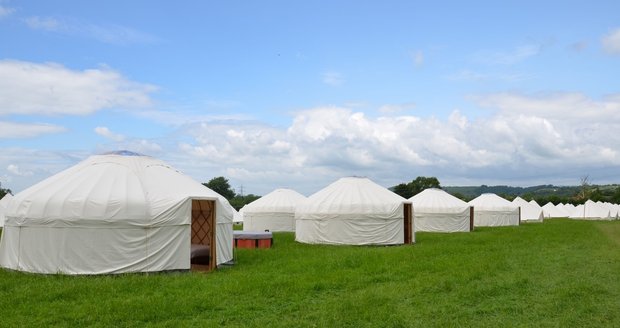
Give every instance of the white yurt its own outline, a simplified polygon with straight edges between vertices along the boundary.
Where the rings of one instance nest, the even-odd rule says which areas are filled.
[[[233,224],[237,224],[238,225],[243,223],[243,218],[242,213],[241,213],[233,208],[232,210],[233,212]]]
[[[440,232],[470,232],[473,228],[471,218],[470,205],[459,199],[440,189],[431,188],[425,190],[410,198],[414,211],[413,211],[415,231]]]
[[[575,205],[568,203],[566,204],[560,204],[556,205],[559,207],[561,205],[566,213],[567,213],[566,217],[568,217],[575,211],[576,207]]]
[[[485,193],[470,201],[468,204],[474,207],[475,211],[474,222],[474,226],[510,226],[519,225],[520,221],[520,211],[518,206],[503,198],[495,194],[489,193]]]
[[[528,202],[521,197],[517,196],[512,202],[514,204],[521,207],[521,221],[539,222],[543,222],[543,210],[539,207],[537,203]]]
[[[92,274],[103,274],[133,272],[146,272],[191,269],[190,258],[194,258],[194,246],[207,246],[209,253],[198,254],[201,259],[208,258],[210,267],[232,260],[232,208],[226,199],[165,163],[154,158],[126,151],[119,151],[91,157],[17,194],[7,209],[5,226],[0,245],[0,266],[10,269],[37,273]]]
[[[266,230],[280,232],[282,231],[289,232],[295,231],[295,209],[297,204],[305,200],[305,196],[291,189],[277,189],[244,206],[241,211],[244,224],[243,231],[264,231]]]
[[[592,220],[611,220],[610,211],[606,206],[601,203],[597,203],[590,200],[588,200],[583,204],[577,206],[573,211],[569,218],[573,219]]]
[[[543,206],[543,211],[545,218],[554,218],[567,217],[570,215],[563,209],[565,208],[561,205],[563,204],[558,204],[557,206],[550,202],[549,202]]]
[[[407,231],[411,232],[411,242],[415,242],[415,236],[411,229],[411,222],[408,229],[405,228],[405,203],[409,203],[406,199],[379,185],[367,178],[359,177],[346,177],[338,180],[312,195],[298,205],[295,212],[296,226],[296,241],[304,243],[317,244],[368,245],[384,245],[403,244],[406,239],[405,235]]]
[[[5,226],[4,225],[5,218],[4,214],[8,206],[8,204],[14,196],[9,193],[8,193],[1,199],[0,200],[0,228]]]

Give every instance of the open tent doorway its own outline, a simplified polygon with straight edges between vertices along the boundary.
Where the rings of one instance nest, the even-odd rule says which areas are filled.
[[[210,271],[216,268],[216,238],[215,233],[216,229],[215,214],[215,201],[211,200],[200,200],[192,199],[191,224],[191,269],[199,271]]]

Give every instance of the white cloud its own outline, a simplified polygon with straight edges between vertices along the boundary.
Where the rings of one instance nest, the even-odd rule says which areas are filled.
[[[0,4],[0,20],[10,15],[15,12],[15,9],[4,6]]]
[[[7,171],[12,174],[18,176],[26,177],[28,176],[32,176],[34,173],[31,171],[24,171],[20,169],[18,165],[13,164],[9,164],[7,167]]]
[[[145,33],[129,27],[115,24],[100,25],[80,22],[75,20],[60,19],[55,17],[46,17],[32,16],[24,19],[25,24],[32,29],[36,30],[40,30],[93,39],[105,43],[118,45],[139,44],[148,44],[160,42],[158,38],[149,34]]]
[[[291,126],[283,129],[246,121],[228,122],[205,122],[186,127],[194,139],[179,144],[179,149],[189,160],[180,161],[182,166],[195,160],[207,167],[211,177],[223,174],[251,189],[254,184],[263,193],[284,184],[292,185],[306,193],[316,191],[313,186],[322,186],[341,176],[350,175],[368,176],[387,186],[412,179],[419,175],[436,175],[443,181],[498,181],[502,183],[522,185],[527,184],[565,182],[584,174],[606,174],[620,180],[620,173],[612,173],[620,167],[620,136],[612,131],[620,131],[620,113],[613,110],[620,105],[620,98],[591,99],[583,95],[561,94],[550,96],[533,96],[498,94],[476,99],[497,110],[487,118],[471,118],[456,110],[446,119],[416,117],[409,115],[371,117],[361,112],[339,107],[322,107],[296,112]],[[584,104],[592,104],[605,110],[595,110],[583,119]]]
[[[418,67],[423,65],[425,60],[424,53],[420,50],[419,50],[412,54],[412,58],[415,66]]]
[[[21,61],[3,60],[0,63],[0,115],[14,114],[35,115],[48,115],[59,114],[82,115],[89,114],[102,109],[115,108],[142,108],[152,105],[150,94],[157,89],[153,86],[139,83],[129,80],[116,71],[106,68],[80,70],[72,70],[61,65],[52,63],[41,64]]]
[[[335,87],[343,85],[345,82],[344,78],[341,73],[335,72],[331,71],[333,72],[324,72],[322,75],[322,82],[330,86]]]
[[[39,136],[45,134],[50,134],[64,132],[66,129],[63,127],[55,125],[40,123],[18,123],[14,122],[0,121],[0,139],[17,138],[29,138]]]
[[[511,51],[507,52],[482,52],[475,55],[476,60],[483,63],[487,64],[496,65],[514,65],[519,63],[532,57],[537,55],[541,52],[542,48],[540,45],[525,45],[517,47]]]
[[[126,138],[121,134],[118,134],[111,131],[106,127],[96,127],[94,130],[96,134],[100,135],[111,140],[118,142],[122,141]]]
[[[473,98],[479,103],[492,109],[488,116],[471,117],[456,109],[447,118],[421,117],[401,113],[397,115],[369,115],[357,109],[338,107],[319,107],[296,112],[290,125],[277,127],[249,120],[214,120],[189,123],[179,127],[172,140],[127,139],[100,147],[98,153],[110,150],[127,149],[159,157],[200,182],[204,182],[213,177],[223,175],[236,187],[242,184],[247,193],[263,194],[279,187],[291,187],[307,195],[342,176],[355,175],[367,176],[386,187],[408,181],[419,175],[437,176],[444,185],[464,181],[472,183],[526,185],[549,183],[578,183],[579,177],[588,174],[600,182],[617,182],[620,178],[620,121],[620,96],[611,96],[601,99],[594,99],[578,93],[562,93],[543,95],[500,93]],[[17,153],[10,150],[3,152],[0,158],[0,175],[8,173],[1,170],[11,164],[18,165],[18,172],[35,172],[29,179],[8,174],[12,178],[10,188],[19,191],[19,186],[58,168],[58,154],[26,152]],[[78,161],[72,158],[61,163]],[[81,160],[90,154],[80,154]],[[37,167],[31,162],[37,157]]]
[[[49,31],[57,31],[62,30],[67,28],[61,22],[54,18],[48,17],[43,17],[34,16],[24,19],[25,23],[32,29],[37,29]]]
[[[614,55],[620,55],[620,28],[617,28],[606,35],[602,38],[602,42],[603,48],[607,53]]]
[[[603,121],[607,122],[620,120],[620,94],[615,95],[611,95],[601,100],[594,100],[581,93],[558,93],[531,95],[527,95],[516,93],[497,93],[474,98],[480,106],[498,110],[507,114],[519,114],[538,116],[566,121],[568,120],[582,122],[586,121],[592,123]]]

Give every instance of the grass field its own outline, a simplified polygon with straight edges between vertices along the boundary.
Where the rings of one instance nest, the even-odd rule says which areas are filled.
[[[417,245],[382,247],[342,247],[297,244],[290,233],[276,234],[274,248],[265,250],[237,250],[237,264],[210,274],[193,273],[147,274],[84,277],[35,275],[0,270],[0,326],[203,326],[370,327],[443,327],[464,326],[487,327],[513,326],[536,327],[620,327],[620,222],[599,222],[557,219],[538,224],[525,224],[519,227],[479,228],[473,233],[447,234],[417,233]]]

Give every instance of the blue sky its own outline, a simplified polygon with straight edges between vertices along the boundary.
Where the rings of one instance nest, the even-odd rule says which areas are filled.
[[[190,1],[163,3],[148,1],[0,1],[0,182],[17,192],[94,154],[117,149],[128,149],[160,158],[201,182],[223,174],[234,188],[261,195],[279,187],[290,187],[308,195],[341,176],[364,175],[387,187],[423,175],[436,175],[444,185],[485,184],[533,185],[538,184],[577,184],[582,176],[589,175],[593,183],[620,183],[620,22],[618,1],[516,1],[512,2],[314,1],[305,3],[285,1]]]

